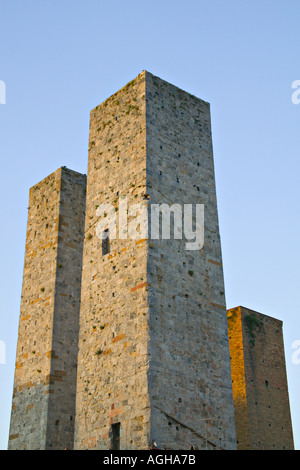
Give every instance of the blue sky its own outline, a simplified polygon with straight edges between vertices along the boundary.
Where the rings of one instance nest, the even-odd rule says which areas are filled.
[[[300,51],[299,29],[300,5],[299,1],[265,0],[184,0],[110,0],[61,1],[55,0],[2,0],[0,6],[0,79],[6,83],[6,104],[0,104],[1,211],[0,340],[6,345],[6,364],[0,364],[0,449],[7,449],[7,444],[20,304],[29,188],[62,165],[83,173],[87,171],[89,111],[145,69],[211,103],[213,139],[218,203],[227,304],[228,308],[242,305],[282,320],[295,444],[300,450],[300,364],[293,362],[293,342],[300,340],[299,251],[300,228],[299,211],[300,190],[299,186],[300,106],[292,103],[292,82],[300,79],[299,61]]]

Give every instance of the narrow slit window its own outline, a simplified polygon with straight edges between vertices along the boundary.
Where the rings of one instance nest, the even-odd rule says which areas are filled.
[[[106,229],[102,234],[102,256],[103,256],[110,252],[110,246],[109,233],[109,229]]]
[[[111,432],[111,449],[114,450],[120,450],[120,441],[121,427],[120,423],[116,423],[112,425]]]

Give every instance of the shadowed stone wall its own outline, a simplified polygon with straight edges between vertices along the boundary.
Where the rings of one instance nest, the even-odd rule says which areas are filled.
[[[148,376],[151,408],[151,439],[157,442],[159,446],[174,449],[231,449],[236,447],[230,368],[230,364],[222,260],[218,220],[209,104],[148,73],[146,77],[147,172],[147,189],[151,204],[179,204],[184,210],[184,204],[192,204],[194,221],[197,216],[195,210],[196,205],[204,205],[204,245],[192,250],[187,249],[187,238],[184,233],[182,239],[175,240],[172,232],[170,240],[152,240],[148,256],[149,304],[150,363]]]

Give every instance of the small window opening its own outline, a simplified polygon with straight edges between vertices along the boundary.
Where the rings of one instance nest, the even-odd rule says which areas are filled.
[[[109,253],[110,251],[109,231],[109,229],[106,229],[102,234],[102,256],[103,256]]]
[[[121,427],[120,423],[116,423],[112,425],[111,432],[111,449],[114,450],[120,450],[120,441]]]

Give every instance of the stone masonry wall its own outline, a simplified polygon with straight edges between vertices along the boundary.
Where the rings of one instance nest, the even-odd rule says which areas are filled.
[[[232,375],[236,412],[241,415],[236,421],[237,431],[238,449],[265,450],[289,450],[294,448],[289,401],[282,328],[282,322],[276,319],[243,307],[228,310],[228,319],[231,357],[235,364],[232,370]],[[243,394],[243,415],[240,414],[240,404],[236,399]],[[247,392],[239,392],[240,387]]]
[[[26,245],[17,349],[14,388],[8,449],[45,449],[53,446],[58,448],[73,447],[73,430],[70,424],[70,413],[74,408],[75,385],[74,364],[76,368],[76,348],[74,342],[78,333],[78,327],[81,257],[82,236],[85,194],[85,176],[65,169],[59,169],[30,189]],[[65,280],[61,283],[61,274],[63,270],[69,271],[69,276],[63,276]],[[54,437],[54,431],[59,438],[57,442]],[[72,279],[70,286],[63,285]]]
[[[133,221],[129,208],[133,204],[147,204],[144,195],[146,191],[146,159],[145,80],[143,73],[92,111],[90,117],[89,158],[88,165],[85,240],[84,244],[78,368],[75,445],[75,449],[111,449],[111,425],[121,422],[121,449],[144,449],[148,447],[150,414],[147,377],[148,363],[148,316],[147,293],[147,245],[145,240],[128,239],[110,238],[110,252],[102,256],[102,242],[98,227],[99,223],[109,219],[110,213],[98,213],[104,203],[111,204],[118,221],[121,203],[127,199],[128,209],[128,223]]]
[[[86,176],[62,167],[62,173],[60,193],[60,212],[58,232],[57,264],[52,341],[52,349],[49,391],[51,395],[48,409],[46,446],[50,449],[59,449],[64,448],[73,449],[74,443],[75,410],[76,396],[77,366],[80,304],[81,292],[81,280],[86,194]]]
[[[248,416],[247,399],[244,353],[242,323],[242,319],[240,313],[240,308],[228,310],[228,328],[230,351],[231,366],[232,384],[235,413],[235,420],[237,444],[237,450],[251,450],[250,442]]]
[[[186,250],[186,235],[176,241],[171,230],[171,240],[152,240],[148,258],[148,269],[150,321],[150,354],[149,387],[151,410],[151,437],[161,448],[178,449],[234,449],[236,445],[225,300],[222,261],[218,221],[209,104],[148,73],[146,77],[147,172],[147,190],[150,204],[179,204],[183,213],[185,204],[192,204],[195,213],[196,204],[204,204],[204,247],[196,250]]]

